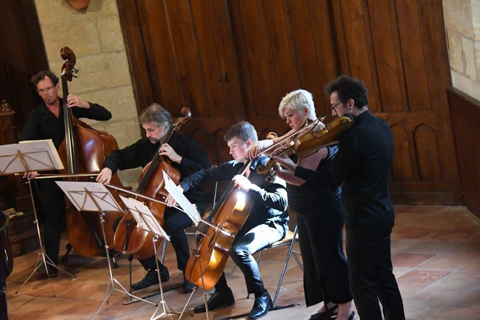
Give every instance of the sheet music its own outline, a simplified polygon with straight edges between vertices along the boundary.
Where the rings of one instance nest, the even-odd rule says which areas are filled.
[[[155,218],[153,214],[148,207],[141,202],[135,199],[129,198],[124,197],[120,195],[120,197],[134,218],[140,228],[146,231],[151,232],[169,241],[171,241],[169,237],[161,226]]]
[[[180,192],[175,184],[165,172],[164,170],[163,173],[165,184],[165,188],[190,218],[196,227],[201,219],[201,217],[196,208],[185,196],[184,194]]]
[[[64,169],[64,167],[57,150],[52,140],[50,138],[45,140],[36,140],[20,141],[18,144],[22,146],[22,150],[25,150],[26,152],[43,151],[47,151],[49,154],[49,160],[51,157],[55,169],[59,170]]]
[[[24,172],[28,170],[33,171],[59,170],[64,168],[57,151],[52,141],[53,140],[36,140],[34,141],[23,141],[18,144],[13,144],[0,146],[0,175],[10,174]],[[24,164],[22,161],[22,157],[25,162]]]
[[[94,182],[81,182],[59,181],[55,181],[78,211],[90,211],[97,212],[102,211],[106,212],[115,211],[119,211],[123,212],[123,209],[121,208],[108,190],[103,184]],[[96,206],[100,206],[100,209]]]

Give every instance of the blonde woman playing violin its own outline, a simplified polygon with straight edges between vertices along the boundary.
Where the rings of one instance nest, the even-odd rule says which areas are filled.
[[[297,213],[297,219],[300,241],[300,247],[304,264],[304,290],[307,307],[324,301],[323,306],[309,319],[330,319],[331,315],[336,315],[339,320],[354,319],[355,315],[351,307],[352,296],[349,289],[348,270],[345,256],[343,250],[343,229],[344,217],[341,202],[341,189],[330,191],[323,190],[297,177],[290,171],[283,168],[277,164],[276,169],[277,175],[286,181],[289,204],[292,210]],[[285,144],[284,138],[300,130],[309,130],[309,128],[302,129],[307,119],[315,126],[322,128],[324,124],[317,124],[313,121],[317,119],[311,92],[304,90],[296,90],[286,95],[279,104],[279,116],[284,119],[292,130],[284,136],[270,140],[262,140],[252,146],[248,151],[249,157],[254,157],[265,150],[273,149],[272,145],[276,143],[281,145]],[[335,145],[322,148],[307,158],[292,157],[297,164],[315,171],[327,171],[338,149]]]

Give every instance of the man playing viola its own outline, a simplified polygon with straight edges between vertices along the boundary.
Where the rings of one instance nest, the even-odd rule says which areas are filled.
[[[185,177],[210,166],[207,156],[203,149],[190,139],[174,132],[168,143],[160,145],[172,123],[172,117],[169,112],[158,104],[154,103],[145,110],[140,117],[140,121],[146,133],[146,137],[123,149],[112,152],[106,159],[105,167],[97,177],[97,181],[106,184],[110,183],[111,177],[118,169],[122,170],[141,166],[145,167],[152,159],[157,151],[162,156],[168,157],[171,161],[180,171],[180,180]],[[185,213],[173,208],[167,208],[164,213],[165,224],[164,228],[170,237],[177,256],[178,269],[184,271],[190,255],[187,238],[184,229],[191,226],[191,220]],[[155,257],[152,252],[152,257],[140,261],[147,272],[142,280],[132,285],[133,290],[139,290],[158,283],[158,277],[156,271]],[[203,191],[199,188],[193,188],[185,194],[190,201],[196,204],[200,212],[204,212],[204,202]],[[159,264],[161,281],[164,282],[169,280],[169,271],[163,264]],[[193,285],[184,280],[183,291],[187,293],[193,291]]]
[[[230,252],[230,256],[243,272],[248,292],[255,295],[254,305],[249,315],[249,319],[257,319],[266,315],[272,307],[272,301],[263,283],[256,261],[252,255],[262,249],[284,237],[288,228],[287,197],[284,181],[276,177],[269,177],[265,175],[260,175],[255,171],[258,164],[264,165],[268,158],[264,156],[254,159],[244,175],[237,174],[248,160],[247,153],[250,146],[258,140],[256,130],[249,122],[240,122],[231,127],[226,134],[225,139],[234,160],[220,164],[216,167],[202,170],[193,175],[186,178],[179,184],[179,188],[187,193],[193,188],[200,186],[204,182],[233,180],[235,186],[246,192],[247,196],[253,201],[253,206],[249,215],[243,226],[236,235]],[[235,301],[233,294],[227,283],[225,275],[223,272],[215,287],[215,291],[208,301],[208,309],[211,310],[234,305]],[[195,313],[206,312],[205,305],[201,305],[194,309]],[[166,200],[172,206],[175,202],[170,196]]]

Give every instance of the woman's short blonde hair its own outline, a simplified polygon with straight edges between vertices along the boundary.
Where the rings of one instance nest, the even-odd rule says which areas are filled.
[[[278,111],[281,118],[284,119],[285,117],[284,113],[286,109],[291,109],[299,111],[303,114],[303,108],[307,107],[311,116],[316,120],[316,113],[312,94],[304,89],[299,89],[289,93],[283,97],[279,105]]]

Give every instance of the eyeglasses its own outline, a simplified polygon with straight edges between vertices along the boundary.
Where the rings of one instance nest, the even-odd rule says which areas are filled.
[[[331,105],[331,109],[335,111],[336,113],[337,111],[336,107],[343,102],[338,102],[338,103]]]
[[[51,86],[44,89],[37,89],[37,92],[40,94],[42,94],[48,91],[50,91],[56,86],[54,85]]]

